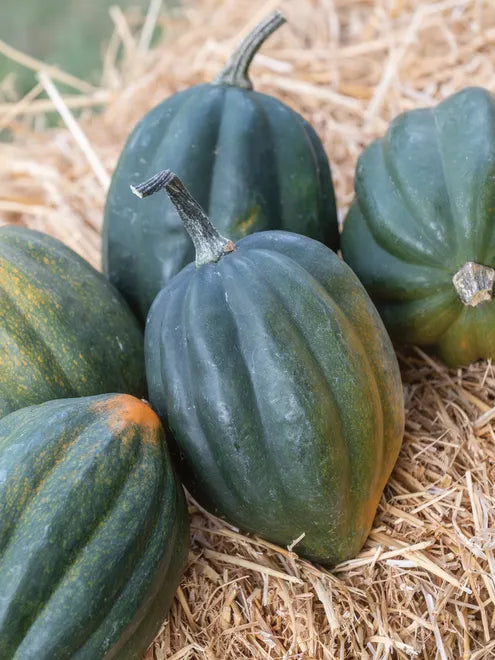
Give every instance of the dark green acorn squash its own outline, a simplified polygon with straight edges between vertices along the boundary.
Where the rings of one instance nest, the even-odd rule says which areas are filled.
[[[120,295],[105,278],[74,252],[52,237],[20,227],[6,226],[0,228],[0,418],[15,409],[57,398],[91,395],[115,391],[130,393],[140,397],[146,394],[142,332],[137,321]]]
[[[164,161],[177,172],[220,230],[234,239],[264,229],[285,229],[310,236],[336,249],[339,237],[334,194],[328,161],[321,143],[312,127],[297,113],[273,97],[253,91],[248,75],[249,64],[261,44],[284,20],[277,11],[256,28],[241,45],[224,70],[213,83],[198,85],[175,94],[149,112],[139,123],[127,141],[114,174],[106,203],[103,236],[103,270],[144,322],[155,295],[183,267],[194,260],[194,250],[170,202],[151,199],[144,209],[129,191],[129,181],[144,180],[163,168]]]
[[[468,88],[448,98],[436,107],[405,112],[393,121],[384,138],[376,140],[360,155],[355,180],[356,196],[344,225],[342,248],[344,259],[354,270],[372,297],[392,338],[398,342],[433,347],[449,366],[464,365],[479,358],[495,358],[495,303],[493,299],[493,285],[495,276],[495,97],[482,88]]]
[[[259,232],[238,241],[236,245],[219,235],[174,174],[167,171],[133,190],[143,197],[165,186],[196,246],[197,262],[184,268],[156,297],[146,322],[145,347],[148,382],[151,402],[175,436],[175,453],[186,485],[202,505],[236,525],[284,546],[304,534],[295,551],[317,562],[333,564],[357,555],[368,534],[384,487],[397,457],[403,432],[403,396],[397,362],[389,339],[370,299],[350,269],[330,249],[312,239],[284,231]]]
[[[57,400],[15,411],[0,421],[0,657],[4,660],[94,660],[102,658],[140,659],[168,613],[187,555],[188,523],[183,491],[172,470],[161,423],[148,405],[128,395],[105,395],[93,397]]]

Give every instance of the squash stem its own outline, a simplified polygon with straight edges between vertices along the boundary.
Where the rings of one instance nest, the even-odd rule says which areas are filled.
[[[246,89],[254,88],[248,74],[249,67],[253,58],[261,46],[268,37],[282,25],[287,21],[282,13],[278,10],[273,12],[269,15],[254,28],[252,32],[248,34],[230,58],[221,73],[217,76],[213,82],[215,84],[225,84],[235,86]]]
[[[457,293],[461,301],[468,306],[475,307],[481,303],[493,300],[493,291],[495,280],[495,269],[475,262],[466,262],[462,268],[453,276],[452,280]]]
[[[211,223],[209,219],[197,201],[193,198],[180,179],[175,173],[169,170],[165,170],[158,173],[145,182],[131,187],[132,192],[142,199],[160,190],[164,189],[175,207],[195,247],[196,257],[195,261],[197,266],[218,261],[224,254],[234,251],[236,247],[232,241],[220,235]]]

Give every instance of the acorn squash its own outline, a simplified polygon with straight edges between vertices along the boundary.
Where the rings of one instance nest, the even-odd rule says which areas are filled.
[[[339,237],[334,193],[329,165],[322,145],[313,128],[297,113],[273,97],[253,91],[248,75],[249,64],[261,44],[284,20],[278,11],[256,27],[234,54],[224,70],[213,83],[200,84],[175,94],[153,109],[139,122],[126,143],[113,176],[106,203],[103,233],[103,270],[143,321],[156,294],[183,267],[194,260],[194,250],[170,202],[151,199],[144,209],[129,191],[129,182],[143,180],[162,169],[164,160],[178,173],[220,230],[226,232],[233,240],[263,229],[285,229],[310,236],[336,249]]]
[[[344,224],[342,243],[343,257],[359,277],[377,306],[385,324],[395,342],[432,347],[449,366],[465,365],[479,358],[495,358],[495,302],[492,297],[495,271],[495,96],[480,88],[468,88],[442,101],[437,107],[406,112],[395,119],[384,137],[373,142],[359,158],[355,181],[356,196]]]
[[[16,226],[2,226],[0,232],[0,417],[15,409],[57,398],[91,395],[116,391],[142,396],[146,394],[142,332],[137,321],[120,295],[105,278],[80,257],[57,240],[45,234]]]
[[[172,470],[161,423],[148,405],[128,395],[113,395],[57,400],[15,411],[0,420],[0,653],[1,660],[94,660],[98,658],[140,659],[165,619],[188,553],[188,521],[183,491]]]
[[[312,239],[284,231],[258,232],[234,243],[217,233],[199,206],[172,172],[164,172],[133,189],[142,197],[165,187],[196,247],[197,261],[183,269],[157,296],[149,313],[145,335],[146,368],[151,402],[173,433],[175,455],[188,490],[208,509],[237,526],[284,546],[299,538],[296,552],[318,562],[333,564],[357,555],[369,532],[380,497],[398,454],[403,432],[403,396],[396,357],[378,314],[353,272],[327,247]]]

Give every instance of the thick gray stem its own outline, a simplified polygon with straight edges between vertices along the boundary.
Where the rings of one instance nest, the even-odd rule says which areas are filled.
[[[145,182],[131,187],[132,192],[141,198],[148,196],[162,189],[166,191],[177,211],[195,247],[196,257],[195,261],[197,266],[218,261],[225,254],[235,250],[235,246],[232,241],[220,235],[213,226],[201,207],[188,191],[175,173],[169,170],[165,170],[158,173]]]
[[[466,262],[462,268],[453,276],[453,284],[462,302],[466,305],[474,307],[483,302],[492,300],[493,296],[493,290],[495,279],[495,271],[493,268],[473,262]]]
[[[248,72],[250,64],[254,56],[266,39],[279,27],[287,21],[281,12],[277,10],[268,16],[253,29],[242,42],[230,58],[224,68],[214,81],[214,84],[226,84],[246,89],[252,89],[252,84],[249,78]]]

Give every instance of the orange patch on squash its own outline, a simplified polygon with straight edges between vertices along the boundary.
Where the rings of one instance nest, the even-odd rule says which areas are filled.
[[[127,394],[117,394],[107,398],[106,400],[97,402],[92,406],[93,410],[107,415],[107,423],[111,429],[124,429],[127,427],[138,427],[142,434],[143,442],[154,444],[159,444],[161,437],[161,423],[158,417],[147,402]]]

